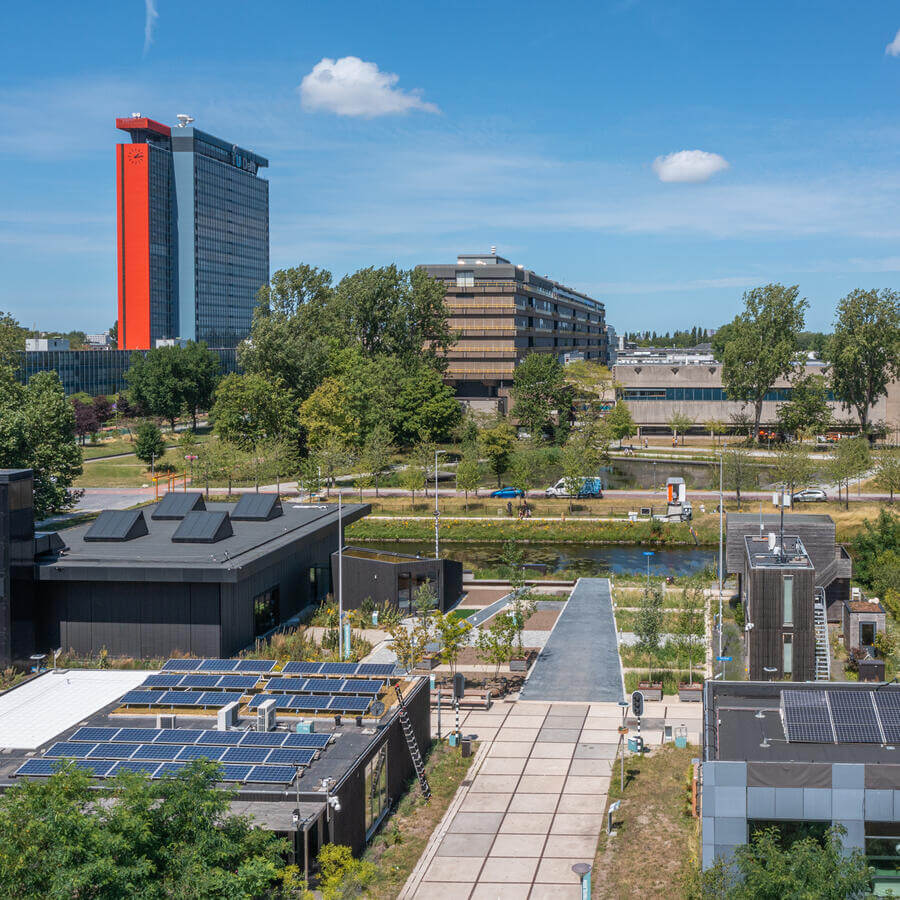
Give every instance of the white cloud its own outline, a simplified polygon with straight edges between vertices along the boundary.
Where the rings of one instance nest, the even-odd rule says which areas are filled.
[[[418,90],[405,91],[395,87],[400,77],[393,73],[381,72],[375,63],[364,61],[352,55],[336,60],[324,57],[303,79],[298,88],[304,110],[332,112],[338,115],[370,118],[383,115],[402,114],[414,109],[435,113],[440,112],[437,106],[422,99]]]
[[[654,171],[662,182],[673,182],[694,183],[706,181],[714,175],[729,168],[729,163],[719,154],[698,150],[684,150],[666,155],[657,157],[652,166]]]
[[[153,40],[153,31],[159,15],[156,7],[155,0],[145,0],[145,13],[144,44],[143,53],[146,55]]]
[[[900,56],[900,31],[899,29],[892,42],[886,46],[885,51],[886,54],[892,56]]]

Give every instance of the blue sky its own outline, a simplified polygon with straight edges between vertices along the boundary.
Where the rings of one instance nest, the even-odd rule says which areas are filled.
[[[365,265],[450,262],[458,251],[488,248],[603,299],[617,330],[721,324],[738,310],[743,290],[768,281],[796,282],[810,302],[809,327],[828,328],[836,300],[854,287],[897,287],[900,280],[900,120],[900,6],[892,2],[677,2],[673,0],[599,0],[582,3],[444,3],[188,0],[10,4],[0,34],[0,308],[42,328],[106,328],[116,316],[115,197],[114,118],[136,111],[171,124],[180,111],[194,115],[197,126],[269,157],[272,269],[304,261],[343,274]]]

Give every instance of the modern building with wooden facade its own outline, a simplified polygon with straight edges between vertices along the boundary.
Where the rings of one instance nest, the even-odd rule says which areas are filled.
[[[573,358],[596,359],[608,365],[608,341],[604,304],[585,294],[500,257],[493,249],[485,253],[460,253],[455,264],[425,265],[418,267],[446,285],[446,303],[450,311],[450,326],[460,337],[449,352],[446,376],[461,401],[474,408],[506,411],[515,367],[531,352],[553,354],[562,361]]]

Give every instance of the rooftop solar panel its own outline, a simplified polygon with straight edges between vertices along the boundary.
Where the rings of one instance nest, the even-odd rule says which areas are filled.
[[[51,776],[61,764],[62,760],[56,759],[34,758],[28,760],[15,771],[14,776]]]
[[[138,687],[142,689],[149,688],[172,688],[178,685],[181,680],[185,677],[191,677],[176,673],[167,673],[165,674],[158,674],[150,676],[143,681]]]
[[[128,743],[107,742],[95,744],[88,755],[89,758],[108,759],[127,759],[139,748],[140,744],[136,743]]]
[[[245,764],[225,764],[223,767],[223,781],[236,782],[241,782],[245,781],[251,770],[252,766]]]
[[[94,743],[101,741],[112,740],[113,738],[120,729],[116,728],[98,727],[87,726],[79,729],[68,739],[72,741],[86,741]]]
[[[271,749],[266,764],[280,764],[298,766],[308,766],[314,758],[316,751],[309,749],[283,748]]]
[[[236,668],[236,672],[265,674],[272,671],[275,666],[275,660],[252,660],[246,659],[244,660],[239,660]]]
[[[182,688],[188,688],[209,689],[217,687],[219,681],[222,676],[217,674],[205,674],[193,673],[180,676],[178,686]]]
[[[368,680],[364,679],[348,680],[344,684],[343,691],[364,694],[378,695],[385,687],[385,682],[378,680]]]
[[[259,680],[258,676],[254,675],[246,675],[235,674],[231,675],[221,675],[217,688],[224,689],[247,691],[255,687]]]
[[[893,744],[900,742],[900,693],[891,691],[878,690],[872,691],[886,741]]]
[[[827,693],[835,730],[838,741],[848,743],[883,743],[883,738],[876,714],[871,691],[832,690]]]
[[[247,707],[252,710],[258,707],[267,700],[272,699],[278,699],[272,695],[264,694],[258,694],[252,697]]]
[[[290,707],[291,695],[283,694],[259,694],[250,699],[249,707],[252,709],[257,707],[267,700],[274,700],[276,709],[286,709]]]
[[[323,678],[308,678],[302,690],[311,693],[333,693],[335,687],[340,684],[333,679]]]
[[[87,757],[90,751],[94,748],[94,744],[69,741],[65,741],[55,743],[45,751],[44,755],[48,757],[82,758]]]
[[[344,676],[353,675],[356,671],[358,664],[354,663],[324,662],[320,671],[321,675],[340,675]]]
[[[150,533],[142,510],[103,510],[82,538],[86,542],[126,542]]]
[[[170,672],[188,672],[196,670],[200,665],[203,660],[195,659],[169,659],[163,666],[161,671]]]
[[[181,748],[176,758],[179,761],[189,761],[199,759],[209,759],[215,761],[220,760],[227,749],[225,748],[207,745],[189,745]]]
[[[247,732],[240,744],[241,747],[265,747],[274,748],[282,746],[287,736],[286,732],[276,732]]]
[[[300,677],[271,677],[265,687],[266,691],[295,692],[304,691],[304,687],[308,680]]]
[[[784,712],[784,720],[787,739],[793,742],[827,743],[834,742],[835,739],[825,691],[817,690],[804,691],[787,689],[782,692],[782,700]]]
[[[167,762],[162,764],[152,777],[155,778],[162,778],[177,775],[186,765],[186,763],[172,762]]]
[[[233,532],[228,512],[222,511],[191,511],[184,517],[172,536],[171,541],[177,543],[214,543],[232,536]]]
[[[243,694],[238,691],[209,691],[203,693],[198,705],[209,707],[221,707],[233,702],[239,702]]]
[[[211,672],[223,674],[233,672],[236,668],[238,661],[233,659],[204,659],[199,661],[198,671],[203,672]]]
[[[372,701],[369,697],[336,697],[332,698],[331,702],[328,707],[329,711],[336,711],[362,713],[367,710]]]
[[[113,767],[116,764],[114,760],[94,759],[79,759],[74,762],[76,767],[85,771],[97,777],[104,777]]]
[[[118,742],[127,742],[148,743],[153,741],[159,733],[160,729],[150,728],[123,728],[118,730],[114,738],[109,739]]]
[[[291,709],[301,711],[318,711],[327,709],[332,697],[319,695],[284,695],[289,697]]]
[[[270,493],[244,493],[241,497],[231,514],[231,519],[239,521],[268,521],[282,515],[283,511],[279,495]]]
[[[116,763],[108,775],[113,776],[122,771],[145,773],[151,778],[161,763],[156,761],[146,760],[122,760]]]
[[[183,519],[191,511],[206,509],[202,493],[198,492],[168,492],[162,498],[151,513],[151,520],[174,520]]]
[[[360,663],[356,673],[359,676],[372,677],[388,677],[392,676],[395,669],[395,664],[366,663]]]
[[[158,703],[164,692],[160,690],[149,690],[145,691],[137,690],[127,691],[120,699],[119,703],[126,705],[132,705],[147,706]]]
[[[264,765],[258,765],[253,767],[246,780],[252,782],[278,783],[285,784],[291,783],[295,777],[295,770],[288,766]]]
[[[142,744],[132,756],[131,760],[153,760],[162,761],[174,759],[183,746],[176,744],[155,744]]]
[[[323,664],[320,662],[294,661],[289,661],[283,666],[282,673],[285,675],[310,675],[319,673]]]
[[[331,739],[331,735],[318,733],[293,733],[288,735],[283,744],[284,748],[305,748],[320,749],[326,747],[328,743]]]
[[[236,747],[228,748],[221,760],[226,763],[238,763],[257,764],[266,762],[268,756],[271,751],[268,747]]]
[[[171,690],[163,693],[154,703],[159,705],[186,706],[193,706],[198,705],[203,694],[203,691],[177,690]]]
[[[164,743],[193,744],[203,735],[206,729],[157,729],[156,743]]]
[[[202,736],[198,739],[197,743],[203,745],[226,746],[235,746],[240,742],[244,735],[242,731],[226,731],[208,730],[203,732]]]

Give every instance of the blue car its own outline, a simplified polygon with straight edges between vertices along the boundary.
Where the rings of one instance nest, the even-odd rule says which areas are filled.
[[[517,489],[509,486],[505,486],[492,492],[489,496],[492,498],[517,498],[524,497],[524,493],[521,489]]]

